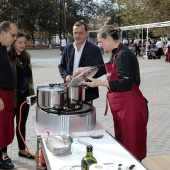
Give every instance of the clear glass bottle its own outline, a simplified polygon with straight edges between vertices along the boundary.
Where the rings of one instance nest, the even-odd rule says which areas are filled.
[[[122,170],[122,164],[119,164],[118,166],[118,170]]]
[[[87,148],[86,156],[82,158],[81,163],[81,170],[89,170],[89,166],[93,164],[97,163],[97,161],[93,156],[93,151],[92,153],[93,149],[93,146],[92,145],[88,145]]]
[[[78,138],[73,138],[73,143],[72,141],[71,147],[72,159],[73,163],[77,165],[78,164],[80,164],[80,155],[79,157],[80,152]]]

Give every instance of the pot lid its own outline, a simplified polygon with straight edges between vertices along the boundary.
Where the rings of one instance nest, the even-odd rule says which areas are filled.
[[[64,87],[62,87],[54,85],[55,86],[43,86],[36,88],[40,91],[50,91],[48,92],[57,91],[58,92],[66,90],[66,88]]]
[[[97,67],[92,67],[88,69],[83,72],[77,76],[73,78],[69,85],[67,86],[80,86],[84,83],[82,82],[88,78],[86,77],[92,77],[97,73],[98,69]]]

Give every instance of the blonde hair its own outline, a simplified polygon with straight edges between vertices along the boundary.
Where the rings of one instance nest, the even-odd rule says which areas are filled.
[[[121,30],[118,28],[113,27],[115,26],[109,25],[105,25],[98,30],[98,35],[100,35],[102,39],[103,37],[104,39],[108,37],[106,36],[111,36],[114,40],[118,40],[119,34],[118,36],[118,32]]]

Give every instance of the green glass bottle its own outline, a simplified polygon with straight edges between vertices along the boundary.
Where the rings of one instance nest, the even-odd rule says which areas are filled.
[[[87,151],[86,156],[82,158],[81,165],[81,170],[89,170],[89,166],[93,164],[97,163],[97,161],[93,156],[93,152],[92,154],[93,148],[93,146],[92,145],[88,145],[87,147]]]

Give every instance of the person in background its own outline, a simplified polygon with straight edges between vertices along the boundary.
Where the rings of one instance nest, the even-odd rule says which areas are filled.
[[[14,166],[12,162],[7,161],[11,159],[10,158],[3,155],[2,154],[2,148],[3,148],[12,143],[14,136],[14,117],[13,108],[14,102],[13,98],[14,94],[14,89],[16,84],[16,80],[14,70],[14,68],[10,60],[7,50],[17,38],[17,28],[15,24],[9,21],[4,21],[0,23],[0,149],[0,169],[10,169],[14,168]]]
[[[157,53],[158,59],[161,59],[162,57],[163,54],[164,56],[163,47],[163,43],[160,38],[159,38],[157,42],[156,43]]]
[[[139,40],[136,36],[134,42],[134,44],[133,45],[135,49],[136,58],[139,53],[139,57],[140,55],[140,49],[139,44]]]
[[[148,111],[147,106],[147,102],[141,92],[139,88],[140,82],[140,77],[139,64],[137,59],[132,51],[118,41],[118,30],[110,25],[106,25],[99,29],[98,33],[97,38],[104,50],[112,53],[111,57],[109,62],[105,64],[98,67],[101,75],[106,74],[107,80],[98,79],[87,77],[91,82],[82,82],[86,85],[92,87],[103,86],[108,88],[107,97],[111,110],[113,116],[115,133],[115,138],[140,161],[146,157],[146,149],[147,129]],[[78,75],[89,67],[81,67],[77,69],[75,76]]]
[[[63,52],[64,48],[66,45],[66,39],[61,37],[61,52]],[[59,54],[62,55],[62,54],[63,53]]]
[[[31,57],[25,50],[26,44],[26,38],[24,34],[22,33],[18,33],[17,38],[13,45],[11,47],[10,52],[11,60],[13,64],[15,72],[17,79],[17,85],[15,89],[14,96],[14,116],[16,116],[16,133],[18,142],[18,146],[19,150],[18,154],[20,157],[24,157],[30,159],[34,159],[34,157],[29,154],[25,149],[25,145],[22,139],[18,129],[20,114],[20,107],[23,102],[26,101],[26,97],[35,94],[34,91],[33,85],[32,68],[30,61]],[[29,111],[29,104],[25,103],[22,108],[21,116],[20,129],[22,135],[25,141],[26,131],[26,124]],[[3,155],[8,158],[7,151],[7,147],[6,147],[1,151],[3,151]]]
[[[169,40],[168,43],[166,45],[167,49],[166,56],[166,61],[169,62],[170,62],[170,38],[167,39]]]
[[[70,83],[78,67],[82,67],[95,65],[104,64],[103,60],[102,55],[99,48],[95,45],[87,41],[86,39],[88,35],[87,24],[83,21],[78,21],[74,24],[73,28],[73,32],[74,42],[67,45],[64,49],[62,57],[59,66],[58,66],[60,74],[63,79],[65,83]],[[85,101],[90,102],[95,99],[99,97],[98,87],[94,87],[96,88],[90,88],[86,89],[85,96]],[[94,76],[97,77],[97,74]]]
[[[148,51],[150,51],[151,47],[151,43],[150,39],[146,39],[145,45],[146,45]]]
[[[100,50],[102,55],[104,55],[104,50],[101,46],[101,43],[97,42],[97,46],[98,46]]]
[[[129,46],[129,43],[127,38],[126,37],[123,41],[123,43],[125,46]]]

